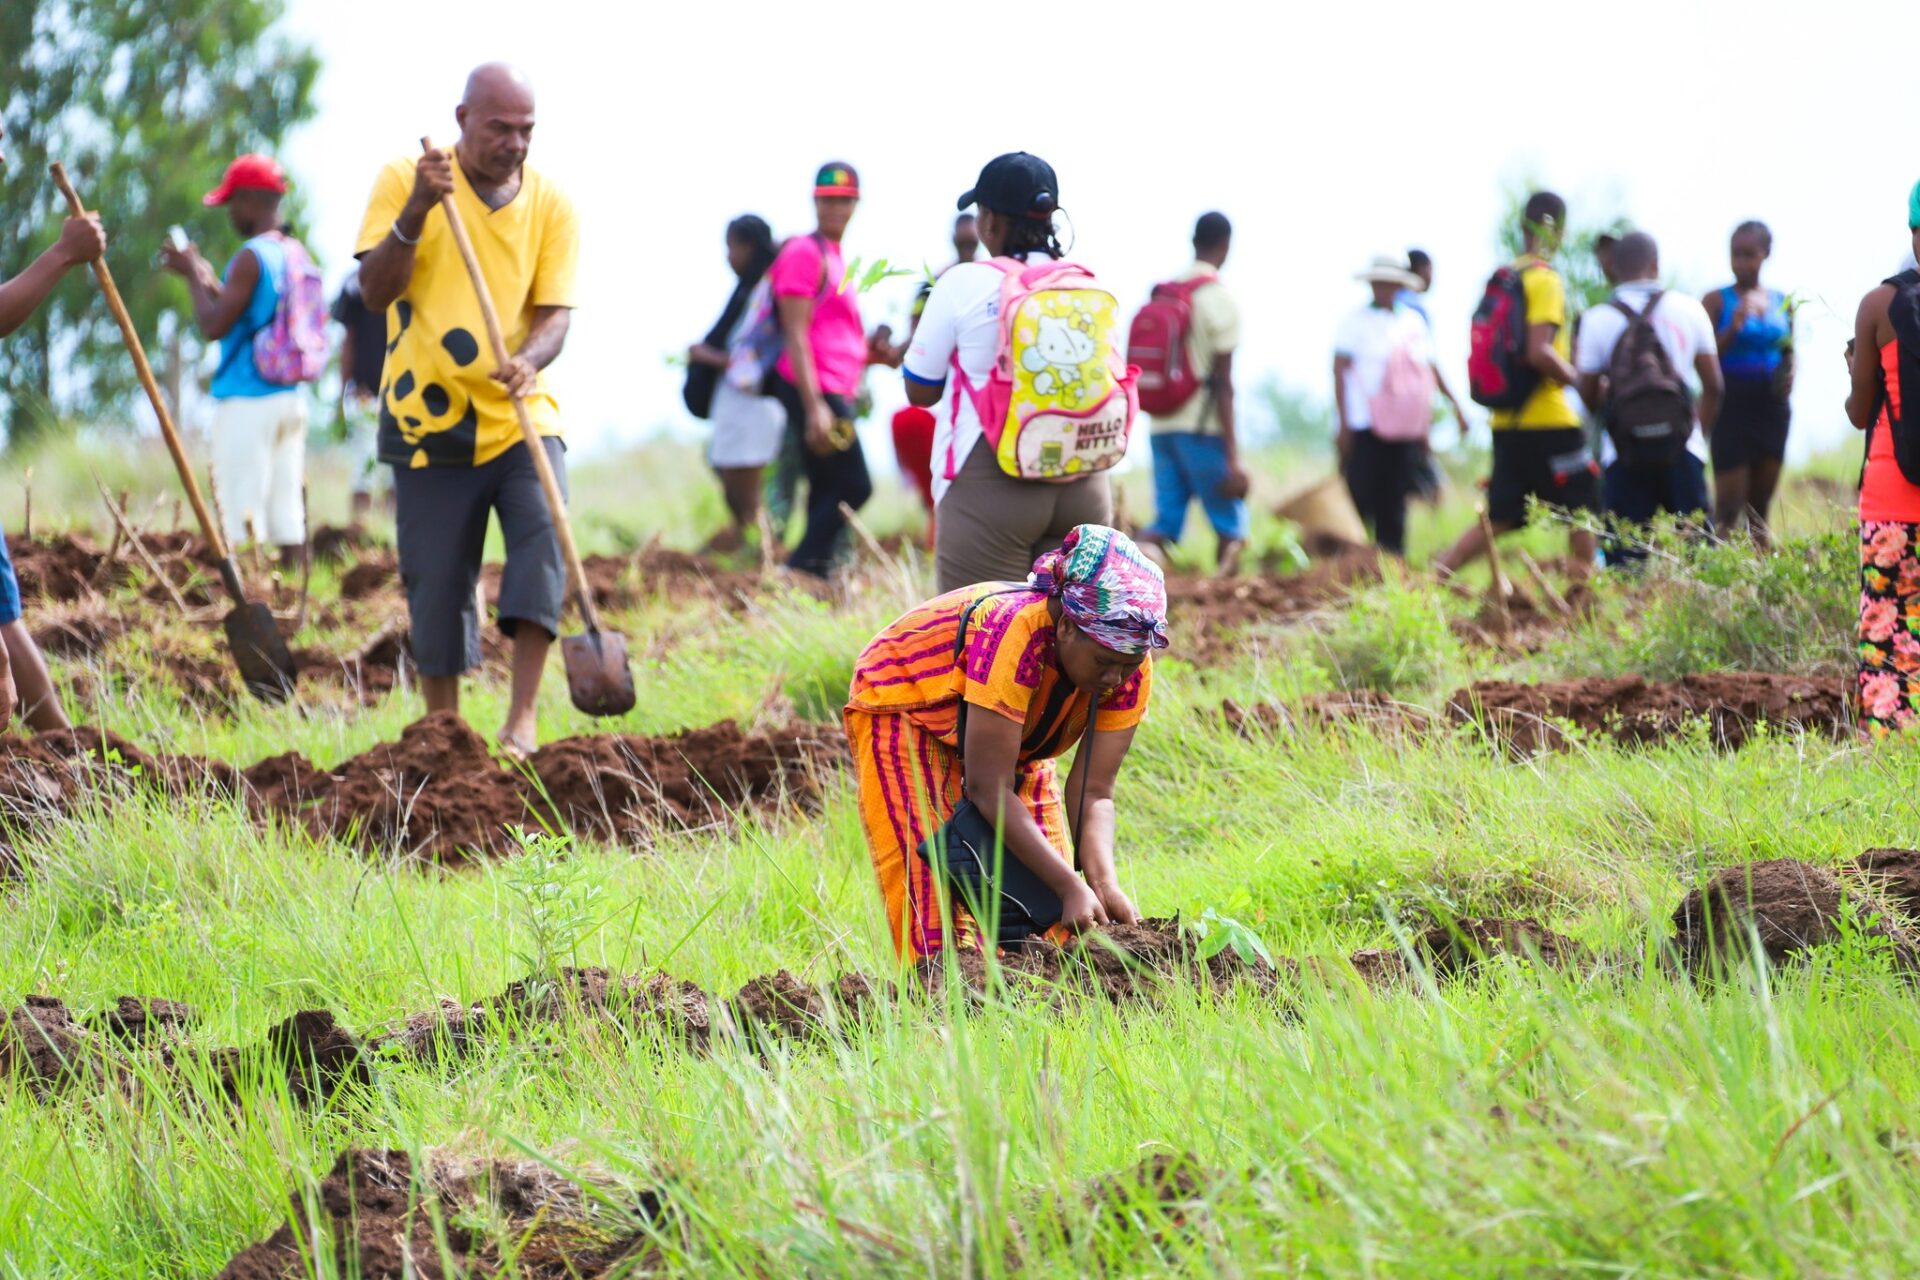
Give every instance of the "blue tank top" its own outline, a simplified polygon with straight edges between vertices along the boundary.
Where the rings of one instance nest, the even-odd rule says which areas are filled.
[[[1770,379],[1781,364],[1791,336],[1791,319],[1786,306],[1786,296],[1778,290],[1767,290],[1767,311],[1748,319],[1721,357],[1723,373],[1727,379],[1752,380]],[[1726,334],[1741,303],[1737,286],[1728,286],[1720,290],[1720,320],[1717,332]]]
[[[260,273],[253,295],[235,324],[220,341],[220,360],[210,385],[211,395],[217,399],[259,397],[286,392],[290,387],[268,382],[261,376],[254,361],[253,342],[255,335],[272,323],[285,274],[285,250],[279,239],[270,233],[247,240],[241,250],[252,250],[259,261]],[[229,261],[223,280],[231,277],[234,261]]]

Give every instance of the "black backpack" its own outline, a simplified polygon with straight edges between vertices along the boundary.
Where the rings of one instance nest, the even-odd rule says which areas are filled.
[[[1889,307],[1889,318],[1896,340],[1898,377],[1903,399],[1920,393],[1920,271],[1907,270],[1882,282],[1896,290]],[[1902,475],[1909,483],[1920,485],[1920,411],[1912,411],[1910,401],[1902,405],[1904,412],[1896,413],[1883,387],[1882,403],[1887,412],[1895,460]],[[1856,353],[1856,359],[1872,358],[1871,353]]]
[[[1663,294],[1654,292],[1642,312],[1636,312],[1616,297],[1609,303],[1627,318],[1628,327],[1617,342],[1609,361],[1606,427],[1620,459],[1631,470],[1663,470],[1681,462],[1693,429],[1693,395],[1677,370],[1650,319]]]

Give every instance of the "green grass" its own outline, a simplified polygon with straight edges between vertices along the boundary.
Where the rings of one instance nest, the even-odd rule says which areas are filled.
[[[1557,974],[1502,960],[1478,981],[1374,993],[1332,969],[1291,986],[1283,1002],[1177,993],[1157,1008],[991,1002],[972,1014],[911,1000],[824,1042],[697,1055],[653,1037],[580,1032],[533,1043],[500,1041],[450,1067],[388,1064],[374,1090],[316,1112],[265,1086],[231,1109],[203,1073],[123,1095],[85,1090],[45,1103],[0,1080],[0,1276],[204,1276],[284,1221],[288,1201],[353,1144],[543,1156],[664,1189],[679,1215],[662,1242],[667,1269],[688,1274],[981,1276],[1112,1272],[1390,1276],[1893,1276],[1920,1267],[1920,1030],[1911,989],[1866,948],[1839,948],[1809,966],[1698,990],[1635,962],[1603,975]],[[1325,960],[1394,941],[1422,913],[1527,915],[1634,962],[1651,957],[1679,895],[1711,868],[1777,855],[1833,864],[1875,844],[1914,844],[1918,751],[1770,735],[1732,756],[1690,739],[1635,753],[1605,745],[1516,762],[1467,731],[1399,740],[1344,730],[1248,740],[1227,730],[1218,706],[1359,682],[1426,703],[1480,674],[1563,675],[1620,666],[1623,637],[1638,634],[1653,665],[1689,660],[1677,638],[1739,620],[1746,630],[1705,656],[1728,661],[1834,616],[1830,606],[1791,607],[1799,547],[1716,594],[1711,561],[1674,570],[1670,623],[1608,595],[1596,621],[1546,653],[1515,660],[1460,646],[1443,624],[1462,605],[1416,583],[1381,586],[1343,617],[1282,633],[1212,671],[1169,660],[1121,784],[1119,860],[1134,901],[1152,915],[1232,908],[1278,955]],[[325,1007],[363,1033],[433,1004],[496,994],[542,949],[633,973],[660,967],[724,993],[768,970],[894,972],[849,783],[835,779],[818,816],[748,817],[731,829],[665,836],[646,852],[584,845],[571,850],[563,939],[542,942],[512,865],[442,875],[380,866],[281,829],[258,830],[230,803],[112,802],[49,831],[0,911],[0,1004],[44,991],[87,1013],[123,994],[172,996],[200,1007],[205,1044],[250,1044],[296,1008]],[[857,645],[909,601],[886,577],[847,607],[782,596],[737,615],[712,606],[656,602],[614,620],[636,641],[639,707],[609,727],[583,720],[551,678],[540,707],[546,737],[605,728],[645,733],[786,712],[828,719]],[[398,733],[414,704],[192,713],[142,663],[143,635],[63,674],[111,678],[91,711],[137,742],[249,761],[291,747],[330,763]],[[1158,1152],[1186,1152],[1215,1174],[1181,1217],[1095,1218],[1085,1185]],[[675,511],[679,546],[716,520],[684,464],[669,460],[641,498],[607,501],[603,537]],[[504,692],[483,684],[468,702],[476,726],[491,729]]]

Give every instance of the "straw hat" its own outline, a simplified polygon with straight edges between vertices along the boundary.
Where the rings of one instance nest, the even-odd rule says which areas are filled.
[[[1404,258],[1386,255],[1376,255],[1365,270],[1355,273],[1354,279],[1371,283],[1391,283],[1407,289],[1420,290],[1424,282],[1409,269]]]

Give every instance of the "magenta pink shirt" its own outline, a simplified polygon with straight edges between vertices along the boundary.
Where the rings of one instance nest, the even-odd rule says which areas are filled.
[[[846,268],[838,246],[826,242],[826,269],[823,278],[821,241],[811,234],[791,238],[780,250],[768,273],[775,298],[812,297],[816,301],[809,331],[809,342],[821,391],[852,396],[857,390],[867,362],[868,348],[854,290],[840,291]],[[781,353],[776,372],[797,385],[789,351]]]

